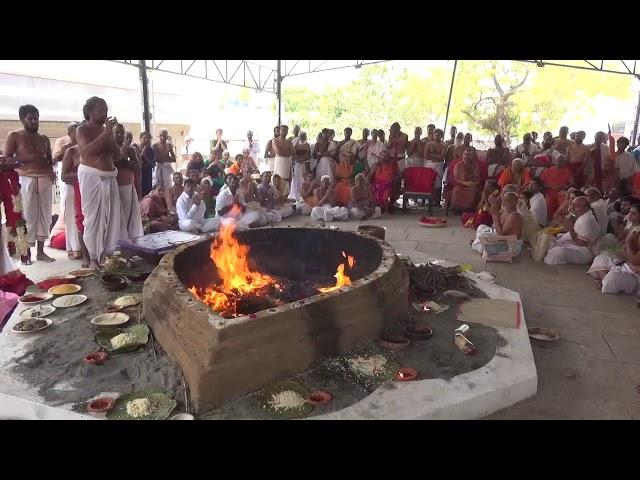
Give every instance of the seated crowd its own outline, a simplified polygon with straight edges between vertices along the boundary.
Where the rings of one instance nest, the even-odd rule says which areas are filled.
[[[636,294],[640,292],[640,174],[640,165],[634,155],[639,150],[628,151],[629,141],[623,137],[616,139],[609,133],[609,145],[604,145],[605,133],[597,132],[593,145],[583,145],[584,132],[577,132],[573,138],[567,138],[568,129],[564,126],[555,140],[550,133],[546,134],[539,150],[530,133],[525,134],[521,145],[512,154],[494,153],[503,148],[500,136],[496,136],[496,148],[484,158],[502,158],[502,163],[491,163],[492,169],[487,169],[472,146],[465,147],[461,159],[452,163],[453,169],[449,184],[451,208],[462,212],[463,226],[476,229],[476,238],[471,242],[472,248],[487,255],[483,240],[507,235],[513,257],[519,255],[527,244],[534,259],[550,265],[572,264],[589,265],[588,273],[594,277],[598,288],[604,293],[619,293]]]
[[[449,139],[443,140],[444,132],[430,123],[425,139],[419,126],[410,141],[397,122],[392,124],[386,137],[384,129],[363,129],[361,139],[353,140],[351,127],[344,129],[344,139],[336,140],[334,130],[324,128],[312,146],[298,125],[290,137],[287,125],[274,127],[274,137],[267,142],[262,161],[250,131],[242,152],[232,157],[219,129],[208,161],[195,151],[184,171],[174,172],[175,155],[167,130],[159,130],[159,141],[152,145],[150,133],[141,132],[139,145],[115,118],[107,117],[106,101],[92,96],[83,107],[84,122],[69,125],[69,135],[54,152],[31,161],[28,150],[21,150],[22,132],[12,132],[9,154],[25,162],[39,162],[33,178],[52,174],[58,161],[59,178],[66,186],[57,234],[67,233],[64,245],[71,256],[82,256],[85,265],[98,266],[117,246],[118,241],[173,229],[197,233],[217,230],[223,218],[234,218],[241,229],[259,227],[279,222],[292,214],[305,215],[320,221],[364,220],[392,212],[405,186],[419,177],[423,191],[461,215],[463,224],[477,231],[471,247],[486,254],[484,239],[495,235],[510,237],[515,256],[529,246],[535,259],[553,265],[569,263],[591,265],[590,271],[603,292],[635,292],[639,289],[640,249],[638,203],[640,199],[640,149],[623,137],[617,139],[598,131],[591,145],[584,145],[585,133],[562,127],[557,138],[547,131],[539,144],[536,132],[524,133],[522,142],[512,151],[498,134],[493,147],[482,153],[472,146],[473,136],[451,127]],[[50,189],[30,189],[28,176],[21,176],[29,244],[38,243],[38,260],[51,261],[42,251],[42,239],[48,237],[52,206],[42,204]],[[37,128],[38,111],[34,106],[22,106],[20,116],[30,136]],[[22,261],[31,261],[27,250]]]

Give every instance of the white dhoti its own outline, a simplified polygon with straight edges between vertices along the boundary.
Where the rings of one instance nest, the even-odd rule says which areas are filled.
[[[288,197],[291,188],[292,168],[292,163],[291,156],[287,157],[276,155],[274,163],[274,175],[279,175],[283,179],[284,187],[284,192],[285,197]]]
[[[484,253],[484,247],[480,239],[498,235],[495,228],[484,225],[479,225],[476,232],[476,237],[472,244],[472,249],[480,253]],[[523,242],[520,238],[513,243],[513,257],[517,256],[522,252],[523,248]]]
[[[21,193],[23,201],[24,217],[26,223],[27,235],[28,240],[31,245],[35,245],[36,239],[43,242],[49,237],[52,214],[52,191],[53,181],[49,175],[32,177],[30,176],[20,176]]]
[[[67,252],[81,252],[81,247],[78,234],[79,234],[76,221],[75,194],[73,185],[63,184],[61,200],[61,212],[64,216],[66,244],[66,248]]]
[[[194,233],[198,233],[199,231],[207,233],[215,230],[219,229],[220,223],[220,217],[211,218],[198,220],[194,219],[179,220],[178,224],[179,230]]]
[[[329,204],[324,204],[326,205],[318,206],[313,208],[310,214],[312,219],[317,220],[332,221],[334,220],[339,221],[343,221],[347,219],[349,214],[349,210],[345,207],[333,207]]]
[[[120,201],[122,210],[123,220],[125,230],[123,231],[121,236],[131,239],[144,236],[144,232],[142,224],[140,209],[137,198],[137,193],[133,184],[129,185],[123,185],[119,186]]]
[[[599,279],[597,272],[607,272],[602,279],[602,293],[609,294],[625,293],[626,294],[637,294],[640,289],[640,276],[632,270],[626,262],[622,264],[619,259],[612,255],[608,254],[597,255],[587,273]]]
[[[413,157],[408,157],[405,162],[405,166],[406,168],[411,167],[420,167],[424,166],[424,164],[425,160],[423,158]]]
[[[316,178],[319,182],[323,175],[328,175],[333,182],[334,175],[333,171],[334,163],[331,157],[322,157],[318,162],[316,168]]]
[[[435,189],[441,189],[442,181],[444,173],[444,162],[434,162],[429,160],[425,160],[423,166],[435,170],[437,174],[434,184]]]
[[[571,264],[589,264],[594,258],[592,251],[586,246],[579,246],[563,237],[569,234],[565,234],[559,239],[553,239],[547,252],[544,258],[544,262],[550,265]]]
[[[173,183],[173,179],[172,178],[174,171],[170,163],[156,163],[156,165],[153,172],[154,176],[154,185],[162,184],[165,190],[170,189]]]
[[[107,255],[111,255],[116,248],[123,230],[122,211],[119,191],[116,179],[118,169],[108,172],[80,164],[78,168],[78,179],[81,195],[82,209],[84,217],[84,231],[83,238],[91,259],[100,262]]]
[[[349,211],[349,218],[357,220],[362,220],[365,216],[365,211],[357,207],[352,207]],[[368,218],[373,219],[377,218],[381,216],[381,209],[379,206],[375,206],[373,214]]]
[[[240,214],[234,217],[233,216],[217,217],[216,218],[220,224],[227,219],[234,219],[237,227],[240,230],[244,230],[260,226],[262,221],[262,217],[263,213],[257,210],[247,210],[244,214]]]
[[[291,186],[289,194],[289,199],[297,200],[300,195],[300,190],[301,186],[304,181],[304,174],[306,170],[306,163],[296,162],[293,169],[294,170],[293,177],[291,181]]]
[[[295,205],[295,209],[298,214],[301,215],[305,216],[310,215],[311,211],[311,208],[306,202],[302,201],[298,201]]]

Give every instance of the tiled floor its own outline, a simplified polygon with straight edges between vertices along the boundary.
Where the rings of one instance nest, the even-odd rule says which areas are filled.
[[[521,293],[528,326],[545,326],[555,329],[561,336],[556,343],[547,344],[533,341],[532,345],[539,377],[538,395],[489,417],[495,419],[640,419],[640,312],[633,297],[604,295],[595,289],[594,283],[583,266],[563,266],[553,267],[533,262],[526,252],[512,264],[487,264],[468,246],[474,231],[462,228],[458,217],[449,217],[449,227],[442,229],[426,229],[417,225],[416,213],[401,213],[366,222],[387,227],[386,238],[399,253],[410,256],[416,262],[437,258],[471,265],[476,271],[485,270],[495,273],[497,283]],[[50,264],[36,263],[23,269],[33,281],[80,267],[80,262],[67,260],[65,252],[46,251],[58,260]],[[292,225],[310,223],[309,217],[293,217],[286,223]],[[361,222],[348,221],[336,223],[340,228],[355,229]]]

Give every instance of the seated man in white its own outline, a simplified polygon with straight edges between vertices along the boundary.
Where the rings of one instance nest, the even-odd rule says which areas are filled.
[[[242,191],[239,189],[240,181],[236,175],[229,173],[226,177],[226,186],[221,189],[216,199],[216,215],[215,219],[220,223],[222,219],[231,218],[235,219],[237,228],[241,230],[259,226],[261,225],[261,216],[259,211],[253,210],[247,211],[247,208]]]
[[[606,234],[609,221],[606,205],[601,196],[600,190],[594,187],[590,187],[585,190],[585,194],[595,215],[597,221],[600,228],[600,236],[602,237]]]
[[[547,203],[543,193],[544,184],[540,178],[533,178],[529,185],[529,190],[531,194],[529,201],[529,208],[533,216],[541,227],[546,227],[548,224],[547,213]]]
[[[277,223],[281,222],[283,217],[293,214],[293,208],[289,205],[283,205],[278,202],[281,196],[280,192],[276,188],[271,182],[271,174],[268,170],[261,174],[261,181],[257,188],[257,195],[269,223]]]
[[[550,246],[544,258],[544,262],[551,265],[568,264],[590,264],[598,250],[600,235],[600,228],[586,197],[581,196],[574,199],[571,208],[571,213],[576,216],[574,221],[567,217],[564,221],[564,226],[567,232],[551,240]]]
[[[350,211],[345,207],[335,206],[334,199],[334,190],[332,184],[331,178],[328,174],[321,177],[321,185],[316,189],[314,193],[317,206],[312,209],[310,216],[315,220],[322,220],[326,221],[339,220],[343,221],[347,219]]]
[[[209,232],[218,229],[220,222],[218,218],[213,218],[205,219],[206,206],[200,195],[196,191],[196,185],[193,180],[188,179],[184,181],[183,192],[178,198],[176,205],[176,210],[178,217],[178,225],[180,230],[194,233],[203,232]]]
[[[502,202],[492,195],[488,196],[488,201],[493,221],[493,228],[486,225],[479,225],[476,232],[476,237],[471,244],[473,249],[480,253],[484,253],[485,249],[481,239],[496,236],[515,236],[516,240],[512,247],[512,253],[514,257],[518,256],[522,251],[523,247],[522,233],[523,235],[523,217],[517,210],[519,198],[517,193],[509,191],[502,195]]]

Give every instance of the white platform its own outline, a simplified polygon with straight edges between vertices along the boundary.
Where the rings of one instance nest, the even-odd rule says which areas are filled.
[[[473,419],[481,418],[533,396],[537,391],[537,374],[527,330],[526,321],[521,307],[520,329],[496,328],[507,344],[498,349],[493,359],[480,369],[457,376],[448,381],[441,379],[432,379],[409,382],[397,382],[397,389],[391,390],[381,387],[360,402],[339,411],[312,419]],[[23,335],[10,333],[11,328],[18,320],[18,313],[23,308],[19,305],[0,335],[0,419],[95,419],[91,416],[71,412],[71,405],[53,407],[46,405],[34,387],[9,374],[9,369],[16,358],[28,350],[28,346],[37,334]],[[467,273],[490,298],[522,302],[519,294],[494,284],[484,272],[480,274]]]

